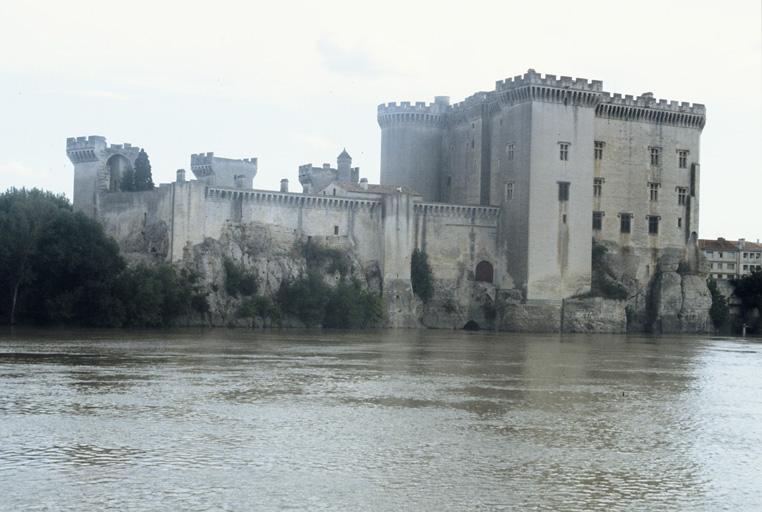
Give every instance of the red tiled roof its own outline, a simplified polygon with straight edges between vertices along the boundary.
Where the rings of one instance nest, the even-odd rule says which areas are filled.
[[[715,240],[699,239],[699,247],[701,250],[718,251],[725,251],[729,252],[738,251],[762,251],[762,244],[746,241],[744,243],[743,247],[739,248],[739,241],[720,239]]]

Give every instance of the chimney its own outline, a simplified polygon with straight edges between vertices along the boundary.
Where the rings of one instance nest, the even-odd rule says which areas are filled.
[[[364,177],[360,179],[360,187],[364,190],[368,190],[368,179]]]
[[[185,170],[183,169],[178,169],[176,172],[176,182],[179,183],[183,183],[186,181],[185,178]]]
[[[745,239],[743,238],[739,238],[737,244],[739,249],[742,250],[744,249],[745,245]]]
[[[289,190],[289,180],[284,178],[280,180],[280,192],[288,192]]]

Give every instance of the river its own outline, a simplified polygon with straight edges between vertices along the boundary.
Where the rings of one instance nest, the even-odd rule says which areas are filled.
[[[685,337],[531,335],[437,331],[312,332],[227,330],[157,332],[87,331],[20,331],[0,335],[0,510],[135,510],[344,510],[359,511],[536,510],[580,511],[597,510],[762,510],[762,344],[734,338]]]

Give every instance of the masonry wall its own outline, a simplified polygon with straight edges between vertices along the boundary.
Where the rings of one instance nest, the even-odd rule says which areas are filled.
[[[615,242],[624,248],[629,248],[645,256],[640,266],[638,278],[642,281],[648,281],[656,263],[647,253],[669,248],[682,249],[693,233],[698,231],[698,174],[699,148],[700,129],[663,124],[596,117],[594,125],[594,140],[604,142],[603,158],[594,162],[594,176],[603,179],[601,198],[594,198],[593,210],[603,212],[602,230],[594,233],[596,239]],[[623,212],[632,214],[631,233],[620,233],[620,216]],[[651,167],[649,148],[653,146],[661,148],[661,166]],[[659,216],[659,234],[649,235],[647,215]],[[686,168],[682,169],[678,166],[678,149],[689,151]],[[687,205],[678,205],[678,186],[688,189]],[[658,201],[651,201],[649,183],[658,183]],[[691,196],[692,168],[695,177]]]
[[[425,200],[431,201],[439,200],[440,177],[439,172],[441,163],[440,154],[442,142],[442,131],[439,125],[433,122],[402,121],[393,121],[382,129],[381,146],[380,179],[382,185],[399,186],[405,186],[421,194]]]
[[[592,225],[591,216],[592,208],[593,156],[589,145],[593,139],[593,108],[578,105],[535,101],[531,103],[531,123],[529,225],[527,299],[557,299],[587,292],[590,286]],[[559,200],[559,182],[570,183],[568,202]],[[570,143],[568,160],[560,160],[560,142]]]
[[[494,268],[494,283],[501,288],[509,284],[505,270],[505,262],[497,247],[498,223],[499,210],[494,208],[470,207],[455,205],[422,203],[416,206],[415,246],[427,253],[435,278],[456,281],[473,281],[476,265],[483,260],[489,262]]]
[[[484,121],[477,111],[471,115],[464,113],[458,116],[456,121],[451,123],[445,132],[442,146],[443,156],[442,201],[458,204],[480,204],[482,153],[482,130]]]

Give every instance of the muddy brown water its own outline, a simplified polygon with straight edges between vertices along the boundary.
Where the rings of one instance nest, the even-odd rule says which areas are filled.
[[[211,330],[150,332],[28,331],[0,334],[0,510],[196,510],[350,510],[354,511],[541,510],[762,510],[762,344],[749,340],[688,336],[678,337],[526,335],[443,331],[271,332]]]

